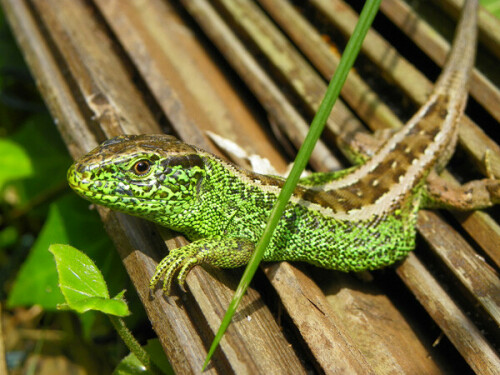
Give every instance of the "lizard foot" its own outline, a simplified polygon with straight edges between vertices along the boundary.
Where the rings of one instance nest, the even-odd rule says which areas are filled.
[[[422,206],[428,208],[446,208],[466,211],[487,208],[500,203],[500,180],[489,178],[478,180],[474,180],[462,185],[458,186],[447,181],[438,176],[435,172],[432,172],[427,179],[424,192],[424,197]]]
[[[157,266],[154,274],[150,281],[149,287],[153,290],[156,286],[162,277],[164,277],[163,284],[163,290],[166,295],[169,295],[174,277],[178,270],[178,276],[177,278],[180,286],[183,287],[188,273],[194,266],[203,262],[203,256],[197,249],[189,248],[189,245],[175,249],[173,249],[168,256],[163,259]]]
[[[248,262],[254,249],[254,244],[247,240],[230,238],[226,239],[219,238],[203,239],[195,241],[188,245],[172,250],[157,266],[154,274],[150,281],[149,286],[152,291],[163,276],[163,290],[166,295],[170,294],[172,283],[176,273],[179,284],[183,289],[188,272],[195,266],[206,264],[216,267],[225,268],[232,268],[244,265]]]

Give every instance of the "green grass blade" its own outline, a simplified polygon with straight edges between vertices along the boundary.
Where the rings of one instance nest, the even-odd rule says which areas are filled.
[[[294,164],[289,176],[286,181],[269,218],[267,225],[247,266],[210,348],[202,369],[205,369],[230,323],[243,295],[246,291],[269,243],[280,218],[310,157],[315,145],[321,134],[332,109],[350,70],[360,50],[363,41],[369,29],[378,10],[381,0],[367,0],[359,18],[358,22],[351,38],[348,43],[340,61],[339,65],[329,85],[324,98],[313,120],[305,140],[298,153]]]

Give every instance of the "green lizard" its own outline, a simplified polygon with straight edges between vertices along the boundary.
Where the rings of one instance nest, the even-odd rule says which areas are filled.
[[[467,82],[475,55],[476,13],[477,1],[467,3],[448,62],[428,101],[403,128],[393,134],[363,164],[343,171],[315,174],[300,181],[264,255],[264,261],[303,261],[322,267],[344,271],[358,271],[384,267],[404,258],[415,246],[417,211],[423,207],[455,207],[470,209],[485,207],[500,202],[500,183],[493,179],[474,181],[460,188],[442,187],[443,183],[434,173],[444,167],[455,148],[459,119],[463,112],[467,94]],[[225,268],[242,266],[247,263],[262,232],[271,209],[284,182],[280,177],[262,175],[242,169],[207,152],[166,135],[128,135],[110,139],[73,164],[68,173],[69,185],[82,197],[110,208],[147,219],[180,232],[192,241],[189,245],[173,250],[160,262],[150,283],[152,289],[164,275],[163,289],[168,294],[175,275],[182,286],[191,267],[206,264]]]

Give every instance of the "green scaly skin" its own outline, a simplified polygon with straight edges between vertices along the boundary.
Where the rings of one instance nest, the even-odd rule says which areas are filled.
[[[426,192],[426,178],[431,171],[444,165],[454,149],[459,119],[465,106],[467,82],[473,59],[475,42],[475,1],[468,1],[458,36],[448,63],[429,100],[405,126],[386,141],[374,155],[362,165],[343,171],[314,175],[301,181],[294,193],[264,255],[264,261],[302,261],[323,267],[347,272],[375,269],[390,265],[404,258],[415,246],[415,226],[417,213],[423,202],[430,203],[431,197]],[[202,263],[225,268],[244,266],[249,260],[283,184],[283,178],[262,175],[246,171],[211,154],[166,135],[129,135],[110,139],[76,162],[68,171],[68,183],[80,195],[86,199],[122,212],[141,217],[183,233],[193,243],[174,250],[159,264],[150,284],[153,289],[164,274],[164,292],[169,293],[174,275],[182,285],[190,268]]]
[[[223,268],[238,267],[247,263],[262,232],[283,180],[276,177],[262,176],[241,169],[206,152],[185,144],[168,135],[118,136],[104,143],[72,166],[68,172],[68,180],[71,187],[84,198],[119,211],[142,217],[185,234],[192,244],[173,250],[158,266],[158,270],[152,280],[153,287],[165,271],[165,290],[169,291],[174,274],[180,270],[178,279],[182,285],[189,269],[194,265],[206,263]],[[338,220],[306,207],[303,203],[290,202],[270,244],[264,256],[264,261],[304,261],[318,266],[344,271],[358,271],[383,267],[402,259],[414,246],[415,228],[415,209],[410,208],[381,219],[354,222]],[[345,173],[315,174],[322,183]],[[147,172],[138,172],[139,163],[147,164]],[[308,188],[299,186],[296,193],[304,195]],[[315,184],[312,177],[305,179],[308,185]]]

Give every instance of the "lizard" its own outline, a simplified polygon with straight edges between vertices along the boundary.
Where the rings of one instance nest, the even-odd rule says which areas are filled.
[[[492,178],[477,180],[456,188],[440,180],[436,173],[444,168],[455,149],[459,124],[466,102],[468,81],[475,57],[477,0],[468,0],[459,22],[457,34],[446,64],[428,100],[400,130],[396,131],[368,157],[358,155],[362,163],[345,170],[314,174],[300,180],[264,254],[263,261],[304,261],[320,267],[349,272],[375,269],[391,265],[403,259],[415,246],[417,212],[425,207],[448,207],[466,210],[488,207],[500,202],[500,182]],[[188,273],[195,265],[208,265],[224,268],[238,267],[247,264],[266,223],[267,218],[284,182],[282,177],[258,174],[241,168],[193,145],[189,145],[169,135],[123,135],[108,140],[75,162],[68,171],[68,183],[74,191],[87,200],[129,214],[141,217],[184,234],[192,243],[172,250],[158,265],[149,285],[153,290],[163,277],[163,291],[169,295],[175,276],[182,287]]]

